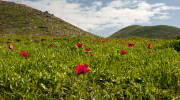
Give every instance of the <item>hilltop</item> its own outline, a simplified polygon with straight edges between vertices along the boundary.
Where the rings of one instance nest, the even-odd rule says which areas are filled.
[[[44,35],[63,36],[92,36],[94,35],[81,29],[61,19],[56,17],[52,14],[49,14],[47,11],[43,12],[27,6],[22,4],[17,4],[12,2],[0,1],[0,34],[23,34],[40,35]]]
[[[119,38],[134,37],[140,37],[151,38],[155,38],[168,39],[173,38],[180,33],[180,28],[175,27],[171,26],[164,25],[150,26],[145,26],[135,25],[131,25],[133,26],[129,26],[122,29],[110,36],[110,37],[115,38]]]

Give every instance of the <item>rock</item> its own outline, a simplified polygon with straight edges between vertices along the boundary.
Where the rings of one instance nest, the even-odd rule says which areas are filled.
[[[46,26],[39,26],[39,28],[49,28]]]

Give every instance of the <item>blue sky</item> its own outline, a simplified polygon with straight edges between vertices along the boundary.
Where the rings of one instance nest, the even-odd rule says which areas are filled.
[[[56,16],[85,30],[93,33],[98,35],[106,37],[119,30],[127,26],[132,25],[138,24],[139,25],[170,25],[178,27],[180,27],[180,0],[4,0],[7,1],[11,1],[19,3],[25,4],[34,8],[38,9],[42,11],[48,11]]]

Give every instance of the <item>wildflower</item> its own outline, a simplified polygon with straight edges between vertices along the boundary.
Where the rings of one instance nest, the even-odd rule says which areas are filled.
[[[86,51],[91,51],[91,49],[89,48],[85,48]]]
[[[78,42],[77,41],[77,45],[76,43],[77,47],[82,47],[82,43]]]
[[[148,51],[148,53],[152,53],[152,51]]]
[[[129,42],[128,47],[132,47],[136,44],[134,43],[130,43]]]
[[[121,51],[122,54],[127,54],[127,53],[123,48]]]
[[[94,54],[91,54],[91,56],[94,56]]]
[[[48,45],[51,47],[53,47],[55,45],[51,43],[51,44]]]
[[[23,55],[23,54],[27,52],[24,51],[19,52]]]
[[[19,52],[26,58],[27,58],[29,54],[24,51]]]
[[[76,68],[76,73],[79,74],[83,74],[90,71],[89,67],[88,69],[88,64],[80,65],[79,63]]]
[[[151,46],[153,45],[149,44],[146,46],[150,49],[153,47]]]
[[[14,49],[12,44],[10,44],[9,47],[9,48],[12,52]]]
[[[91,91],[93,90],[89,89],[89,93],[93,92]]]
[[[103,42],[108,42],[108,39],[104,39]]]

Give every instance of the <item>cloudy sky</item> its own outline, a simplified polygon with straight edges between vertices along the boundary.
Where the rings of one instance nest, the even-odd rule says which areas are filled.
[[[38,9],[42,11],[47,11],[52,14],[64,20],[85,30],[96,34],[102,36],[106,37],[126,26],[138,24],[139,25],[172,25],[178,27],[180,27],[180,0],[3,0],[6,1],[11,1],[19,3],[25,4],[34,8]]]

